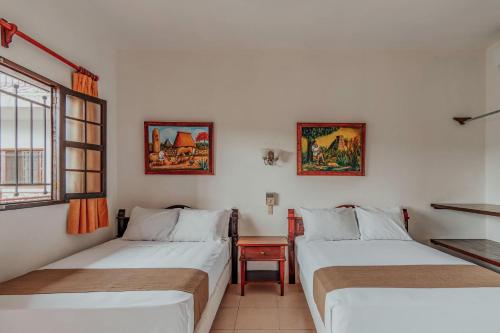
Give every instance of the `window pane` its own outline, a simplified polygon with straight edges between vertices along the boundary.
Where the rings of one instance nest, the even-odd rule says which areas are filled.
[[[98,171],[102,170],[101,169],[101,153],[100,151],[92,150],[87,150],[87,161],[86,159],[87,165],[87,170]]]
[[[18,150],[18,184],[27,184],[31,183],[31,152],[27,150]]]
[[[87,143],[90,144],[94,144],[99,145],[101,144],[101,140],[100,135],[101,128],[100,126],[87,123]]]
[[[100,173],[96,173],[88,172],[87,175],[87,193],[96,193],[101,192],[101,175]]]
[[[50,109],[51,101],[51,96],[50,89],[45,89],[40,86],[30,83],[31,79],[27,78],[23,80],[19,78],[0,71],[0,89],[7,91],[11,93],[15,93],[16,91],[15,85],[17,85],[17,91],[18,95],[33,101],[47,105]]]
[[[45,108],[45,119],[44,116],[44,107],[33,106],[33,138],[34,160],[34,182],[38,182],[40,183],[44,182],[44,168],[47,168],[46,174],[47,182],[51,183],[51,170],[52,166],[51,159],[52,152],[51,137],[51,123],[50,110]],[[45,126],[43,125],[45,120]]]
[[[6,68],[0,65],[0,106],[1,118],[0,137],[1,141],[0,154],[0,203],[19,203],[42,200],[48,200],[52,198],[51,174],[52,160],[52,138],[51,134],[52,128],[51,114],[52,110],[51,100],[52,88],[30,78],[26,78],[21,74]],[[4,92],[16,93],[24,99],[9,96]],[[17,102],[17,127],[15,108]],[[39,104],[45,104],[45,108]]]
[[[67,95],[66,100],[66,116],[84,120],[85,119],[84,108],[84,100],[81,99],[73,96]]]
[[[83,193],[84,191],[84,172],[83,172],[66,171],[66,192],[69,193]]]
[[[33,151],[33,163],[34,167],[33,182],[36,183],[44,183],[45,181],[44,176],[45,178],[44,168],[46,167],[44,162],[45,160],[45,155],[43,150],[37,149]],[[47,181],[50,182],[50,180]]]
[[[91,121],[97,123],[101,123],[101,118],[100,105],[98,104],[87,101],[87,121]]]
[[[0,119],[1,125],[0,129],[1,149],[1,159],[2,163],[1,168],[1,182],[2,184],[15,182],[13,175],[15,171],[13,164],[7,164],[6,161],[7,157],[12,158],[15,146],[14,117],[14,98],[5,94],[0,94],[0,99],[1,115]],[[3,90],[6,87],[0,86]]]
[[[15,150],[11,149],[7,149],[9,150],[2,150],[1,158],[2,160],[2,184],[15,184]]]
[[[76,169],[83,170],[84,168],[84,156],[85,150],[83,149],[68,147],[67,146],[65,151],[66,155],[66,169]]]
[[[79,121],[68,119],[66,119],[66,140],[69,141],[77,142],[81,142],[83,143],[85,141],[84,134],[85,123]]]

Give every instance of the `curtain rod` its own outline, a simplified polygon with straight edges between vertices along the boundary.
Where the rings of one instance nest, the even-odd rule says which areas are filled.
[[[99,77],[83,67],[76,64],[65,58],[57,53],[24,33],[18,29],[17,25],[10,23],[6,20],[0,17],[1,41],[1,46],[8,48],[11,42],[14,35],[16,35],[20,37],[47,53],[79,72],[86,75],[90,76],[93,80],[98,81]]]
[[[475,117],[454,117],[453,119],[458,122],[461,124],[459,125],[464,125],[469,122],[472,121],[493,115],[499,113],[500,113],[500,109],[498,110],[492,111],[485,114],[480,115]]]

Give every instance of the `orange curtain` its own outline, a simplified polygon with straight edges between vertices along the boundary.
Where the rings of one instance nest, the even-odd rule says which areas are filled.
[[[92,199],[74,199],[70,200],[70,204],[67,223],[67,232],[70,234],[81,234],[94,232],[97,228],[106,227],[109,225],[107,198],[94,198]]]
[[[72,89],[79,92],[84,93],[91,96],[98,97],[98,86],[97,81],[93,80],[93,78],[83,73],[74,71],[72,75]]]
[[[70,200],[67,223],[67,232],[70,234],[81,234],[94,232],[97,228],[106,227],[109,225],[109,220],[107,202],[107,198],[95,198],[91,199],[74,199]],[[98,88],[97,81],[84,73],[78,72],[74,72],[72,76],[72,84],[73,90],[92,96],[98,97]]]

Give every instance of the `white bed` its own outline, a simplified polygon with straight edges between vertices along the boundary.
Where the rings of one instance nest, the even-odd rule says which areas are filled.
[[[230,241],[212,242],[172,242],[130,241],[115,239],[51,264],[43,268],[48,269],[67,268],[195,268],[207,272],[209,276],[209,301],[194,331],[193,298],[192,294],[178,291],[137,291],[52,294],[17,296],[0,296],[0,333],[38,332],[43,333],[66,332],[79,333],[88,332],[125,333],[129,332],[154,333],[158,332],[165,333],[208,333],[212,322],[231,276],[230,262],[231,254]]]
[[[295,246],[300,278],[318,333],[371,333],[454,332],[493,332],[499,330],[498,320],[500,313],[500,288],[448,288],[430,289],[390,288],[348,288],[333,291],[327,294],[325,306],[325,324],[321,319],[312,295],[313,274],[318,268],[334,266],[381,265],[444,264],[471,264],[413,241],[384,240],[368,241],[355,240],[306,242],[302,236],[295,239]]]

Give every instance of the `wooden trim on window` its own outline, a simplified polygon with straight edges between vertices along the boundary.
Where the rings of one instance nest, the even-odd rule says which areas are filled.
[[[37,201],[21,203],[9,204],[4,204],[0,205],[0,211],[16,210],[19,209],[32,208],[62,204],[66,204],[66,202],[59,200],[48,200],[44,201]]]
[[[71,199],[97,198],[106,196],[107,186],[106,187],[107,175],[106,147],[107,143],[106,137],[107,121],[107,102],[101,99],[71,90],[65,87],[60,87],[60,158],[61,164],[60,169],[60,196],[62,200],[67,202]],[[66,98],[68,95],[77,97],[87,102],[91,102],[100,105],[100,111],[101,123],[99,124],[87,120],[85,115],[84,119],[75,119],[85,124],[99,125],[101,130],[100,137],[101,143],[100,145],[78,142],[66,141],[66,119],[72,119],[74,118],[66,116]],[[86,156],[83,158],[84,170],[69,169],[65,167],[66,157],[66,147],[78,148],[86,150],[95,150],[101,152],[101,171],[87,170],[86,160]],[[66,171],[75,171],[84,172],[84,192],[80,193],[66,193]],[[101,192],[86,193],[87,182],[86,173],[100,174],[101,178]],[[86,125],[84,134],[86,137]]]
[[[20,73],[34,80],[38,81],[54,88],[61,86],[61,85],[56,82],[49,79],[24,67],[13,62],[3,57],[0,57],[0,64],[12,70]]]

